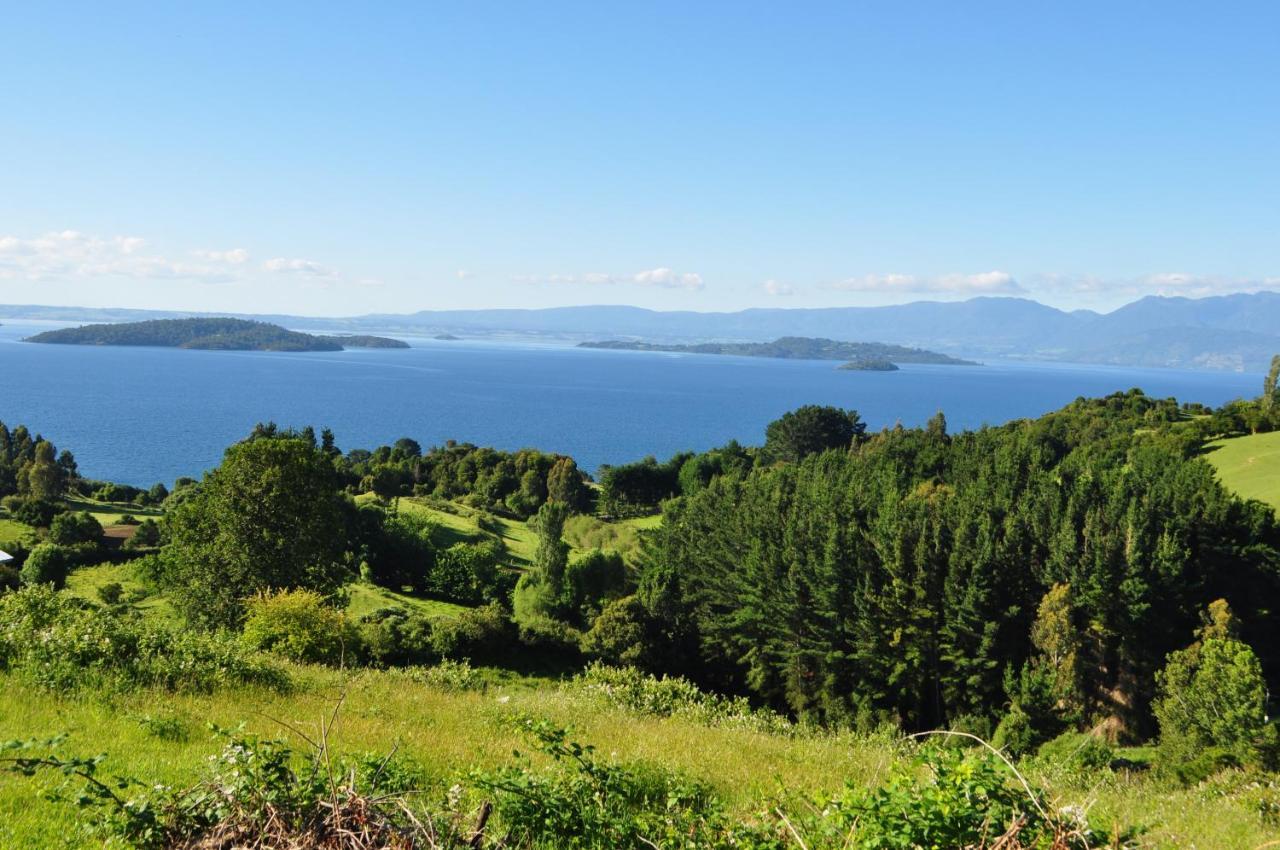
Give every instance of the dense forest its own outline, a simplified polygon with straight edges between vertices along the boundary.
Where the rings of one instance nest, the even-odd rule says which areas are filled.
[[[663,344],[632,341],[615,341],[583,342],[578,346],[586,348],[728,355],[788,359],[839,360],[858,362],[865,361],[887,361],[894,364],[907,363],[957,365],[979,365],[973,362],[924,349],[876,342],[848,342],[822,338],[782,337],[772,342],[764,343],[727,343]]]
[[[309,351],[340,351],[347,347],[374,348],[408,348],[407,342],[388,338],[363,335],[335,336],[320,336],[293,331],[266,322],[229,318],[188,318],[150,320],[138,322],[98,324],[48,331],[26,338],[30,342],[56,344],[167,347],[212,350]]]

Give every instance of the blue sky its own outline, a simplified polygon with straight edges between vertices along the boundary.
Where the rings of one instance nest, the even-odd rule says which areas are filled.
[[[862,305],[1020,293],[1058,306],[1109,308],[1147,293],[1207,294],[1280,287],[1280,3],[411,3],[407,4],[229,3],[211,4],[9,4],[0,31],[0,301],[333,315],[443,308],[622,303],[665,309]]]

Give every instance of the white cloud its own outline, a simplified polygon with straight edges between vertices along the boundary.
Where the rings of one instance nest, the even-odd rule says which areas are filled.
[[[146,240],[135,236],[98,237],[71,230],[63,230],[28,239],[9,235],[0,237],[0,278],[36,281],[106,277],[125,277],[166,280],[187,279],[210,283],[228,282],[236,277],[231,267],[236,262],[228,256],[211,256],[219,252],[196,252],[197,261],[171,259],[146,251]]]
[[[794,288],[790,283],[782,282],[772,279],[768,279],[762,284],[762,288],[768,295],[777,297],[784,296],[789,296],[794,294]]]
[[[899,273],[873,274],[850,278],[832,284],[831,288],[845,291],[868,292],[965,294],[969,295],[998,294],[1024,294],[1027,290],[1008,272],[992,271],[973,274],[951,274],[936,276],[920,276]]]
[[[290,258],[278,257],[264,261],[262,267],[265,271],[283,274],[293,274],[312,277],[334,278],[338,276],[336,271],[315,261],[299,258]]]
[[[467,280],[475,277],[476,274],[466,269],[458,269],[455,274],[456,278],[459,280]]]
[[[675,289],[700,290],[704,288],[705,282],[700,274],[689,272],[679,273],[666,266],[630,274],[617,274],[598,272],[591,272],[579,275],[554,274],[550,275],[518,276],[513,278],[514,282],[525,284],[557,284],[597,286],[612,285],[629,285]]]

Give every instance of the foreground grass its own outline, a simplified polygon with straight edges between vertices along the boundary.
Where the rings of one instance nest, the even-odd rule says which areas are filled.
[[[1280,431],[1215,441],[1207,446],[1207,459],[1217,469],[1221,482],[1242,497],[1261,500],[1280,510]]]
[[[249,732],[301,741],[284,723],[310,733],[343,693],[346,697],[332,743],[346,754],[398,752],[419,763],[440,788],[449,786],[472,766],[491,767],[509,762],[512,750],[529,748],[503,719],[523,712],[572,728],[574,737],[617,759],[651,761],[711,782],[738,815],[750,818],[782,788],[801,794],[836,789],[844,782],[878,783],[897,756],[889,739],[848,736],[785,737],[759,732],[704,727],[687,720],[650,718],[604,705],[585,693],[558,684],[492,676],[484,692],[452,692],[411,681],[403,676],[376,671],[351,675],[315,668],[294,668],[300,686],[290,695],[242,689],[208,696],[179,696],[151,692],[59,698],[36,691],[14,678],[0,673],[0,740],[68,734],[67,753],[106,754],[109,771],[178,786],[194,780],[221,744],[205,730],[208,722],[232,728],[243,724]],[[1058,804],[1082,804],[1104,818],[1149,827],[1141,847],[1231,850],[1256,847],[1280,835],[1262,821],[1255,797],[1220,782],[1212,789],[1174,789],[1146,777],[1103,773],[1084,778],[1038,776],[1049,784]],[[78,812],[72,804],[52,802],[43,795],[57,783],[52,777],[32,781],[0,773],[0,847],[66,848],[92,846],[77,825]]]

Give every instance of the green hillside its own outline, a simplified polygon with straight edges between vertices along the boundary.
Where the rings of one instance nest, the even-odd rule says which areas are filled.
[[[1280,431],[1222,440],[1209,444],[1207,458],[1216,469],[1223,484],[1245,498],[1256,499],[1270,504],[1280,511]]]

